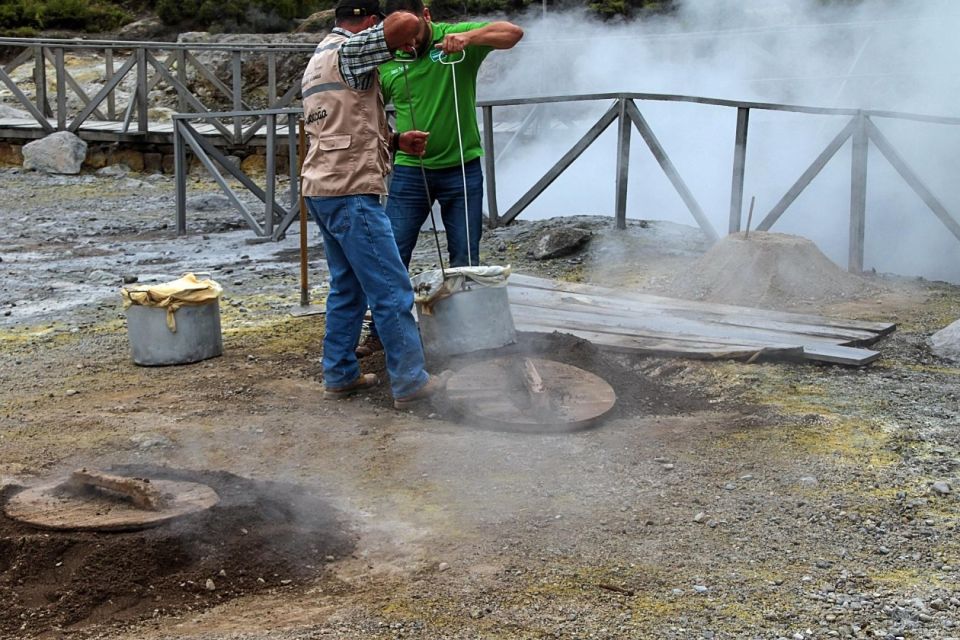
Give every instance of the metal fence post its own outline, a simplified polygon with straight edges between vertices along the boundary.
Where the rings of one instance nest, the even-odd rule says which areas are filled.
[[[269,114],[266,118],[266,130],[267,136],[265,152],[266,170],[265,199],[265,217],[264,234],[272,239],[274,227],[274,216],[276,165],[276,127],[277,119],[275,114]]]
[[[626,229],[626,214],[629,160],[632,123],[627,114],[627,107],[628,99],[618,98],[618,131],[617,154],[616,184],[615,223],[617,229]]]
[[[66,104],[66,87],[64,51],[63,47],[57,47],[54,49],[55,71],[57,93],[57,127],[58,131],[66,130],[67,111]]]
[[[34,55],[35,61],[34,74],[34,78],[36,93],[36,105],[38,109],[46,117],[52,117],[52,113],[47,98],[46,73],[46,63],[44,55],[44,49],[42,45],[36,47]]]
[[[104,62],[105,60],[105,83],[109,83],[114,74],[114,68],[113,49],[107,48],[105,51]],[[116,104],[115,91],[110,91],[107,97],[107,116],[109,120],[115,120],[116,116]]]
[[[746,154],[750,108],[739,107],[737,111],[737,119],[730,204],[728,234],[740,232],[741,224]]]
[[[232,68],[232,75],[233,111],[243,111],[242,88],[242,60],[240,51],[233,51],[231,56]],[[234,137],[233,144],[242,144],[242,119],[239,117],[233,117],[234,131]]]
[[[175,178],[175,195],[177,235],[186,235],[186,182],[188,170],[186,147],[181,137],[181,121],[174,118],[173,125],[174,166]]]
[[[484,158],[487,198],[489,217],[488,227],[492,229],[499,226],[499,216],[496,189],[494,136],[493,127],[492,106],[483,106],[482,111],[484,138]]]
[[[868,153],[868,140],[866,128],[867,118],[861,113],[857,118],[857,122],[853,132],[852,141],[851,194],[849,238],[848,271],[855,273],[863,272],[864,254],[865,226]]]
[[[148,72],[146,54],[146,48],[143,46],[138,46],[136,50],[137,62],[137,110],[138,124],[137,129],[139,133],[147,133],[149,129],[148,102],[148,96],[149,90],[147,76]]]
[[[178,48],[176,51],[177,79],[183,87],[187,87],[186,51],[182,48]],[[187,111],[187,103],[186,99],[178,89],[177,93],[178,99],[178,110],[182,113]]]

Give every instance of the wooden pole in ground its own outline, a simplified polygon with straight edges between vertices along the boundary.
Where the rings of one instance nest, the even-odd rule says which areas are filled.
[[[748,212],[748,218],[746,226],[745,235],[745,239],[747,239],[749,235],[749,232],[751,224],[755,201],[755,196],[752,196],[750,206]]]
[[[305,155],[305,134],[303,121],[301,118],[298,123],[299,131],[298,154],[300,182],[299,195],[299,218],[300,240],[300,304],[303,308],[309,305],[308,279],[308,262],[307,257],[308,251],[307,236],[308,228],[306,216],[306,207],[303,192],[303,185],[302,174]]]

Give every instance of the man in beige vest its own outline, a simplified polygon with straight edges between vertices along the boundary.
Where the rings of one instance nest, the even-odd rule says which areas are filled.
[[[379,384],[376,374],[362,374],[354,351],[360,335],[363,317],[369,304],[385,348],[386,364],[396,408],[403,408],[444,390],[447,374],[431,377],[425,370],[422,345],[412,311],[414,293],[380,200],[387,193],[384,177],[390,171],[390,150],[420,155],[424,150],[428,133],[417,131],[394,134],[387,125],[377,67],[393,57],[394,50],[416,48],[420,25],[416,15],[399,11],[383,21],[378,0],[340,0],[335,10],[335,29],[318,45],[303,76],[302,87],[305,125],[310,141],[302,171],[303,192],[308,209],[321,229],[330,277],[322,360],[326,398],[343,398]]]

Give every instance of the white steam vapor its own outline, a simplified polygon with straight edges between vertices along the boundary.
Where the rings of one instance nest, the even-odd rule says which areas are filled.
[[[823,107],[875,109],[960,117],[960,37],[960,3],[949,0],[834,0],[685,0],[674,14],[638,22],[601,22],[580,12],[528,16],[517,20],[527,33],[515,50],[492,53],[481,76],[480,99],[618,92],[660,93]],[[865,268],[960,282],[960,243],[870,144]],[[718,233],[727,233],[736,109],[694,104],[644,101],[637,104]],[[822,116],[755,110],[751,111],[742,224],[751,196],[756,196],[754,228],[850,118],[846,116]],[[517,139],[497,162],[498,203],[502,214],[598,119],[610,101],[545,107],[534,138]],[[850,194],[850,141],[771,229],[809,237],[841,267],[847,264]],[[877,118],[873,120],[952,215],[960,222],[960,183],[954,177],[960,141],[960,125],[932,124]],[[566,214],[613,214],[616,136],[614,125],[520,217],[525,220]],[[628,217],[695,223],[635,130],[631,147]],[[496,108],[494,120],[520,122],[530,107]],[[497,135],[498,156],[511,136]]]

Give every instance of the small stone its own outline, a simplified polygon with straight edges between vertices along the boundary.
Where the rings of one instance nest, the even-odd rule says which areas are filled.
[[[693,517],[693,521],[698,523],[704,521],[705,517],[706,519],[706,514],[703,512],[699,512]]]
[[[951,494],[952,488],[950,484],[944,481],[937,481],[933,483],[932,488],[933,492],[942,495]]]
[[[71,396],[76,395],[80,392],[75,389],[68,389],[64,392],[66,396]]]
[[[675,469],[675,465],[671,463],[665,463],[661,465],[663,470],[667,471],[671,471]]]
[[[695,585],[694,584],[693,589],[696,593],[705,593],[709,591],[709,587],[702,585]]]
[[[438,566],[438,571],[443,572],[449,570],[450,566],[449,563],[445,562],[441,562]]]
[[[812,476],[804,476],[798,479],[798,483],[802,486],[812,487],[818,485],[818,479]]]
[[[205,583],[205,589],[209,591],[213,591],[216,590],[216,586],[213,580],[212,579],[208,578]]]
[[[470,618],[475,619],[479,619],[483,617],[483,610],[478,607],[471,607],[469,614]]]

